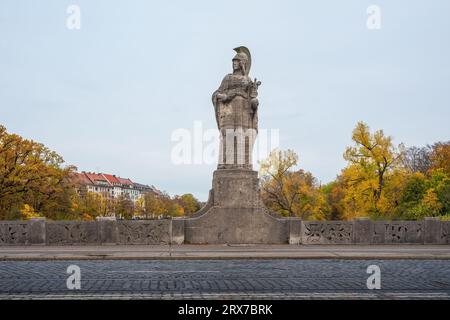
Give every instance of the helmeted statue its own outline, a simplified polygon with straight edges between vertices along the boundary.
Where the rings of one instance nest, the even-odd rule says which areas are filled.
[[[219,162],[218,169],[252,169],[252,161],[251,156],[254,142],[256,138],[258,127],[258,118],[257,113],[259,103],[257,97],[258,93],[257,90],[261,82],[256,80],[252,81],[249,76],[249,72],[251,67],[251,55],[249,49],[242,46],[234,49],[236,54],[232,61],[233,73],[225,76],[219,88],[213,93],[212,100],[214,107],[217,124],[220,131],[220,143]]]
[[[212,96],[216,119],[220,134],[220,152],[218,169],[213,172],[212,186],[210,190],[208,200],[204,207],[183,222],[185,232],[183,239],[184,243],[196,244],[221,244],[228,243],[249,244],[262,243],[266,244],[277,243],[297,243],[297,231],[291,232],[291,220],[281,220],[263,206],[260,191],[260,184],[257,171],[252,170],[252,149],[258,130],[258,92],[259,81],[250,79],[251,56],[249,51],[245,46],[233,49],[237,52],[233,59],[233,73],[226,75],[221,84]],[[298,222],[292,230],[300,230]]]

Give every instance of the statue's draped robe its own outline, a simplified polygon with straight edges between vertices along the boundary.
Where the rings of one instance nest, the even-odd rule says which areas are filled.
[[[250,99],[256,98],[256,92],[251,90],[252,81],[248,76],[232,74],[228,74],[223,80],[218,90],[215,91],[212,98],[215,110],[217,124],[221,134],[220,137],[219,169],[234,168],[252,169],[252,163],[251,155],[254,141],[256,137],[258,121],[257,116],[257,111],[252,109]],[[216,97],[219,93],[227,95],[228,99],[225,101],[221,101]]]

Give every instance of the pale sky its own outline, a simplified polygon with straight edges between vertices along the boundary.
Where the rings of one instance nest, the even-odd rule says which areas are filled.
[[[345,165],[342,155],[346,146],[350,145],[352,129],[360,119],[394,137],[394,142],[420,146],[450,139],[450,0],[421,0],[369,1],[361,0],[297,1],[208,1],[40,0],[1,0],[0,5],[0,121],[9,131],[43,143],[63,156],[66,162],[86,171],[100,171],[128,177],[137,182],[153,185],[172,194],[191,193],[206,201],[215,165],[176,165],[171,162],[172,132],[180,128],[193,129],[194,121],[200,120],[205,128],[216,128],[211,97],[224,75],[230,72],[234,46],[246,45],[254,57],[250,76],[261,79],[259,119],[261,129],[280,129],[280,147],[294,149],[299,155],[301,168],[310,171],[323,183],[333,180]],[[66,27],[67,7],[73,3],[81,8],[81,30],[70,30]],[[368,30],[366,9],[373,3],[381,8],[381,30]]]

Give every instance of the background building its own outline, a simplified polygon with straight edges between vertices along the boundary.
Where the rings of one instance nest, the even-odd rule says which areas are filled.
[[[155,187],[133,182],[131,179],[118,177],[115,175],[102,173],[86,172],[82,171],[81,173],[73,173],[71,178],[80,193],[84,190],[90,192],[99,193],[110,198],[117,198],[121,196],[125,196],[134,202],[135,202],[146,193],[150,192],[159,193],[159,192]]]

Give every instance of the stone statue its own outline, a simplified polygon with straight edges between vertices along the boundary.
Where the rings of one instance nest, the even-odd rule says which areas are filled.
[[[220,131],[220,148],[218,169],[252,169],[252,160],[251,156],[254,142],[256,138],[258,127],[258,118],[257,113],[259,103],[257,97],[258,93],[257,90],[261,82],[256,79],[253,82],[249,76],[249,72],[251,67],[251,54],[247,47],[242,46],[234,49],[236,53],[235,57],[232,59],[233,73],[225,76],[219,88],[213,93],[212,100],[214,107],[217,124]]]
[[[252,161],[251,157],[252,149],[258,130],[258,91],[259,81],[250,79],[251,55],[247,48],[242,46],[234,49],[237,53],[233,59],[233,73],[226,75],[221,84],[212,96],[216,119],[220,135],[220,152],[218,168],[213,173],[212,186],[210,190],[208,200],[204,207],[184,221],[184,242],[193,244],[254,243],[293,243],[290,232],[301,229],[293,224],[293,220],[281,219],[264,207],[260,194],[260,185],[257,171],[252,170]]]

